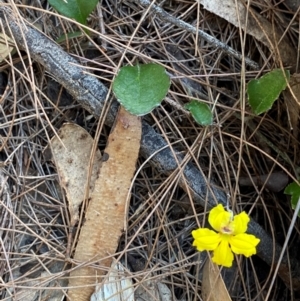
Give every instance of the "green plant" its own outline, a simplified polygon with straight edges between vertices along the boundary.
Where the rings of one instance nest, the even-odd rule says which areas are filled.
[[[163,67],[157,64],[149,63],[151,64],[147,64],[132,66],[126,66],[121,68],[113,83],[113,90],[118,101],[124,106],[126,110],[135,115],[141,116],[151,112],[154,108],[158,106],[166,95],[170,86],[170,79]]]
[[[166,95],[170,86],[170,80],[164,68],[157,64],[152,63],[148,64],[138,64],[135,66],[126,66],[121,68],[113,83],[113,90],[119,102],[124,106],[126,110],[135,115],[141,116],[151,112],[154,108],[158,106]],[[194,119],[201,125],[208,125],[212,124],[212,114],[210,109],[207,104],[192,99],[188,104],[185,105],[185,108],[190,111]]]
[[[291,205],[294,211],[300,198],[300,184],[299,186],[298,182],[292,182],[285,188],[284,193],[288,195],[291,195]],[[300,217],[300,213],[298,213],[299,218]]]
[[[270,109],[280,94],[287,86],[288,82],[290,78],[290,74],[288,70],[275,69],[268,73],[258,79],[251,80],[247,86],[247,90],[249,103],[254,113],[258,115],[265,112]],[[291,195],[291,205],[294,210],[297,205],[298,201],[300,197],[300,187],[298,182],[293,182],[286,187],[284,191],[285,194]]]
[[[253,111],[257,115],[262,114],[271,108],[273,104],[278,98],[281,92],[285,89],[290,78],[290,74],[288,70],[283,71],[280,69],[275,69],[268,73],[258,79],[254,79],[249,82],[247,86],[247,90],[249,103]]]
[[[192,116],[198,124],[202,125],[203,126],[211,125],[213,121],[213,115],[210,108],[209,107],[206,103],[200,102],[196,100],[192,100],[184,106],[186,109],[190,111]]]
[[[87,18],[92,11],[93,11],[96,6],[98,2],[98,0],[66,0],[68,1],[60,0],[48,0],[49,4],[58,12],[63,15],[70,18],[74,19],[80,23],[86,26]]]

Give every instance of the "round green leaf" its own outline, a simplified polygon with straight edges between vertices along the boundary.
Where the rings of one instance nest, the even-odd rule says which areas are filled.
[[[150,112],[161,103],[161,102],[166,95],[170,86],[170,80],[163,67],[156,64],[151,63],[149,64],[130,66],[126,66],[121,68],[113,83],[113,90],[118,101],[124,106],[126,110],[135,115],[140,116],[144,115]]]
[[[193,117],[197,123],[204,126],[209,125],[211,125],[213,121],[213,115],[208,105],[204,103],[200,102],[196,100],[192,100],[184,106],[186,109],[190,111]]]
[[[299,200],[300,196],[300,187],[298,183],[296,182],[292,182],[285,188],[284,193],[290,195],[291,195],[291,205],[293,209],[295,209]],[[300,213],[297,215],[300,216]]]
[[[67,17],[72,18],[79,22],[80,23],[85,25],[86,23],[87,18],[92,11],[93,11],[96,6],[98,2],[98,0],[66,0],[68,1],[60,0],[48,0],[51,6],[61,14]]]
[[[278,98],[281,92],[285,89],[290,78],[290,74],[288,70],[284,72],[280,69],[276,69],[257,79],[251,80],[247,86],[247,91],[248,95],[249,103],[254,113],[258,115],[265,112],[271,108],[273,104]]]

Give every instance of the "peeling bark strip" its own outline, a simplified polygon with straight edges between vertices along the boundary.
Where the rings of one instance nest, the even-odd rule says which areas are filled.
[[[81,228],[79,237],[74,256],[74,259],[81,264],[92,261],[98,263],[94,266],[90,266],[78,267],[70,273],[69,287],[68,296],[70,301],[81,301],[90,300],[91,295],[95,290],[95,285],[102,282],[103,278],[101,277],[105,272],[105,268],[109,269],[113,259],[110,255],[115,254],[121,234],[124,228],[128,204],[127,200],[130,193],[131,182],[136,168],[136,163],[139,153],[141,134],[141,119],[129,113],[121,106],[108,139],[105,151],[109,156],[109,160],[102,162],[99,178],[95,182],[95,186],[93,191],[90,196],[90,201],[85,216],[85,221]]]
[[[14,15],[8,7],[0,6],[0,16],[3,22],[7,26],[6,30],[8,35],[12,34],[19,47],[26,50],[26,44],[29,51],[28,55],[45,67],[47,71],[53,75],[83,107],[96,117],[100,116],[107,93],[107,88],[95,78],[91,76],[82,74],[82,68],[75,66],[69,63],[79,63],[48,38],[34,29],[24,25],[24,23],[14,18]],[[141,153],[147,158],[151,156],[151,162],[160,168],[161,171],[167,174],[175,170],[178,166],[172,151],[168,146],[165,140],[149,125],[143,121],[143,128],[141,146]],[[187,183],[195,201],[209,209],[211,207],[215,205],[215,199],[221,203],[226,204],[226,196],[221,190],[214,188],[212,183],[207,184],[204,176],[193,164],[189,163],[184,167],[183,172]],[[258,249],[258,255],[267,263],[271,266],[277,263],[282,248],[272,240],[264,230],[253,220],[250,221],[248,233],[252,233],[261,239]],[[300,263],[294,259],[290,259],[290,265],[293,269],[291,277],[293,282],[294,289],[300,289]],[[279,275],[289,288],[290,274],[287,256],[284,256],[279,271]],[[114,103],[107,118],[106,124],[111,126],[116,112],[116,106]],[[184,182],[182,180],[181,188],[186,189]],[[178,156],[177,160],[182,162],[182,157]],[[208,193],[206,205],[205,198]],[[275,254],[272,253],[275,248]],[[152,157],[157,151],[158,153]],[[208,192],[208,188],[212,191]]]

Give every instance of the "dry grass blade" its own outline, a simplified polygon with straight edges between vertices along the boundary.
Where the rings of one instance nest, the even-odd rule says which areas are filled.
[[[128,197],[130,193],[131,182],[136,168],[136,163],[138,156],[140,144],[141,130],[141,122],[140,118],[132,115],[127,112],[121,107],[117,116],[115,125],[109,137],[102,164],[99,177],[95,183],[95,187],[93,192],[90,197],[90,201],[85,216],[85,221],[81,229],[78,244],[77,244],[74,258],[79,264],[93,261],[99,264],[99,268],[89,267],[78,267],[70,274],[69,289],[68,293],[70,301],[88,301],[94,290],[94,286],[101,281],[101,277],[104,267],[108,268],[111,264],[112,258],[107,256],[113,255],[116,251],[121,233],[124,228],[128,203]]]
[[[11,232],[5,230],[12,228],[13,224],[13,220],[9,217],[9,213],[6,207],[12,210],[12,204],[9,187],[8,188],[7,178],[3,172],[2,167],[0,167],[0,275],[4,275],[7,268],[6,263],[7,254],[11,252],[12,246]]]

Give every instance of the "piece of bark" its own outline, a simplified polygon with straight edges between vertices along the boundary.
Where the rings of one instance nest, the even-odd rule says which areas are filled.
[[[96,117],[100,116],[106,96],[107,88],[95,78],[87,74],[82,75],[83,68],[76,67],[71,63],[75,61],[78,66],[80,64],[48,38],[36,30],[20,21],[16,17],[7,6],[0,6],[0,17],[5,25],[7,34],[12,34],[18,46],[24,50],[28,49],[32,58],[44,66],[47,72],[51,73],[68,91],[80,104]],[[147,158],[151,157],[151,162],[162,172],[168,174],[178,168],[177,161],[182,162],[182,157],[176,151],[172,151],[166,141],[147,123],[143,121],[142,128],[141,154]],[[221,190],[215,187],[213,183],[208,183],[203,174],[193,164],[189,163],[183,169],[183,175],[180,184],[184,191],[188,189],[195,202],[208,209],[214,206],[218,202],[226,205],[227,201],[226,194]],[[261,239],[261,241],[257,248],[258,254],[265,262],[271,266],[278,261],[282,248],[274,241],[270,237],[253,219],[250,220],[248,232],[255,235]],[[290,288],[290,265],[293,269],[292,273],[293,275],[292,280],[294,289],[300,289],[300,264],[298,260],[294,259],[288,259],[286,255],[283,258],[279,272],[279,276]],[[111,126],[116,112],[117,104],[113,103],[106,120],[106,124]],[[91,86],[82,86],[75,77],[79,74],[84,77],[84,83],[90,82]],[[61,69],[61,61],[65,64]],[[176,160],[173,154],[178,155]],[[275,254],[272,253],[275,248]]]
[[[97,268],[88,265],[83,267],[78,267],[70,273],[69,287],[68,296],[70,301],[88,301],[95,289],[95,285],[102,282],[102,276],[111,265],[112,257],[116,250],[125,224],[131,183],[136,167],[139,151],[141,135],[141,119],[129,113],[121,106],[116,118],[116,122],[108,138],[107,145],[105,149],[107,156],[107,160],[102,162],[99,178],[95,182],[95,186],[93,191],[90,196],[89,204],[85,216],[85,221],[81,229],[75,252],[74,259],[80,264],[91,262],[96,262]]]

